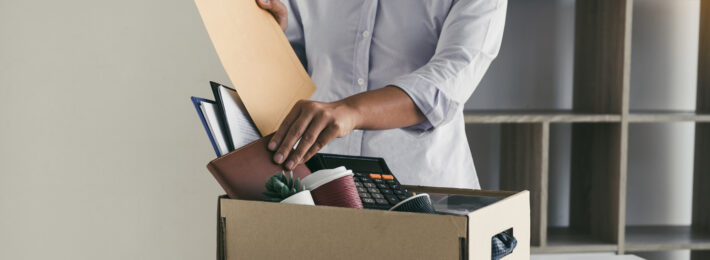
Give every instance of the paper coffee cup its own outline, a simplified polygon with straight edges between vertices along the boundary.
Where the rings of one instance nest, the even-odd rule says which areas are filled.
[[[281,203],[293,204],[308,205],[315,205],[315,203],[309,190],[305,190],[300,192],[299,192],[281,201]]]
[[[332,169],[325,169],[319,170],[308,175],[301,180],[301,184],[304,185],[307,190],[313,190],[324,184],[328,182],[349,174],[352,175],[352,171],[347,170],[344,166],[342,166]]]
[[[302,180],[303,185],[310,190],[316,205],[333,206],[355,208],[363,208],[362,203],[355,185],[352,171],[345,169],[345,167],[340,167],[333,169],[328,169],[317,171],[309,175]]]

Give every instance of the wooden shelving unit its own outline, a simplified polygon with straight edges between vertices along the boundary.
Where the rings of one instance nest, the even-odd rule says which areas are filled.
[[[465,123],[554,123],[593,122],[621,122],[621,116],[612,114],[599,114],[577,113],[573,111],[467,111],[464,116]]]
[[[693,234],[692,230],[690,226],[630,226],[626,228],[626,251],[630,252],[649,251],[679,250],[683,249],[698,250],[710,250],[710,233],[705,233]]]
[[[597,252],[638,252],[692,249],[692,259],[710,259],[710,0],[701,0],[699,57],[696,111],[629,111],[629,87],[632,17],[632,0],[576,0],[573,109],[568,111],[466,111],[464,120],[469,124],[501,124],[500,188],[511,190],[527,189],[531,191],[532,253]],[[627,184],[627,173],[628,135],[629,123],[651,123],[696,122],[692,226],[626,226],[626,202]],[[572,125],[570,201],[570,225],[566,227],[547,227],[550,124],[567,123]]]
[[[710,122],[710,114],[699,114],[694,112],[684,111],[633,111],[629,116],[628,122],[633,123],[652,123],[675,122]]]

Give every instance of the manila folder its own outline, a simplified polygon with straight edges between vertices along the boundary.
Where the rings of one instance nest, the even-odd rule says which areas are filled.
[[[197,6],[208,33],[225,70],[233,85],[239,94],[249,114],[261,134],[265,136],[277,130],[280,124],[297,101],[303,99],[309,99],[315,90],[315,86],[300,62],[280,27],[271,14],[257,6],[256,0],[194,0]]]

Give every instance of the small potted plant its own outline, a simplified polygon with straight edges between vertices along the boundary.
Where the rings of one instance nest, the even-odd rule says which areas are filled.
[[[293,172],[291,171],[288,176],[283,171],[272,176],[265,184],[266,191],[262,193],[266,196],[268,201],[296,204],[309,205],[315,205],[315,204],[309,191],[305,189],[305,185],[302,184],[300,178],[293,178]]]

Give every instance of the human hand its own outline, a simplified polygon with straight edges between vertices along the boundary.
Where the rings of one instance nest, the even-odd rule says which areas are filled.
[[[287,30],[288,24],[288,12],[286,6],[278,0],[256,0],[258,5],[262,8],[270,12],[274,17],[284,32]]]
[[[351,105],[343,101],[329,103],[301,100],[293,107],[271,139],[268,146],[269,150],[275,151],[273,159],[276,164],[284,164],[284,167],[290,170],[299,164],[311,158],[316,153],[332,140],[337,137],[344,137],[357,127],[360,121],[360,113]],[[299,146],[294,150],[291,149],[300,138]]]

